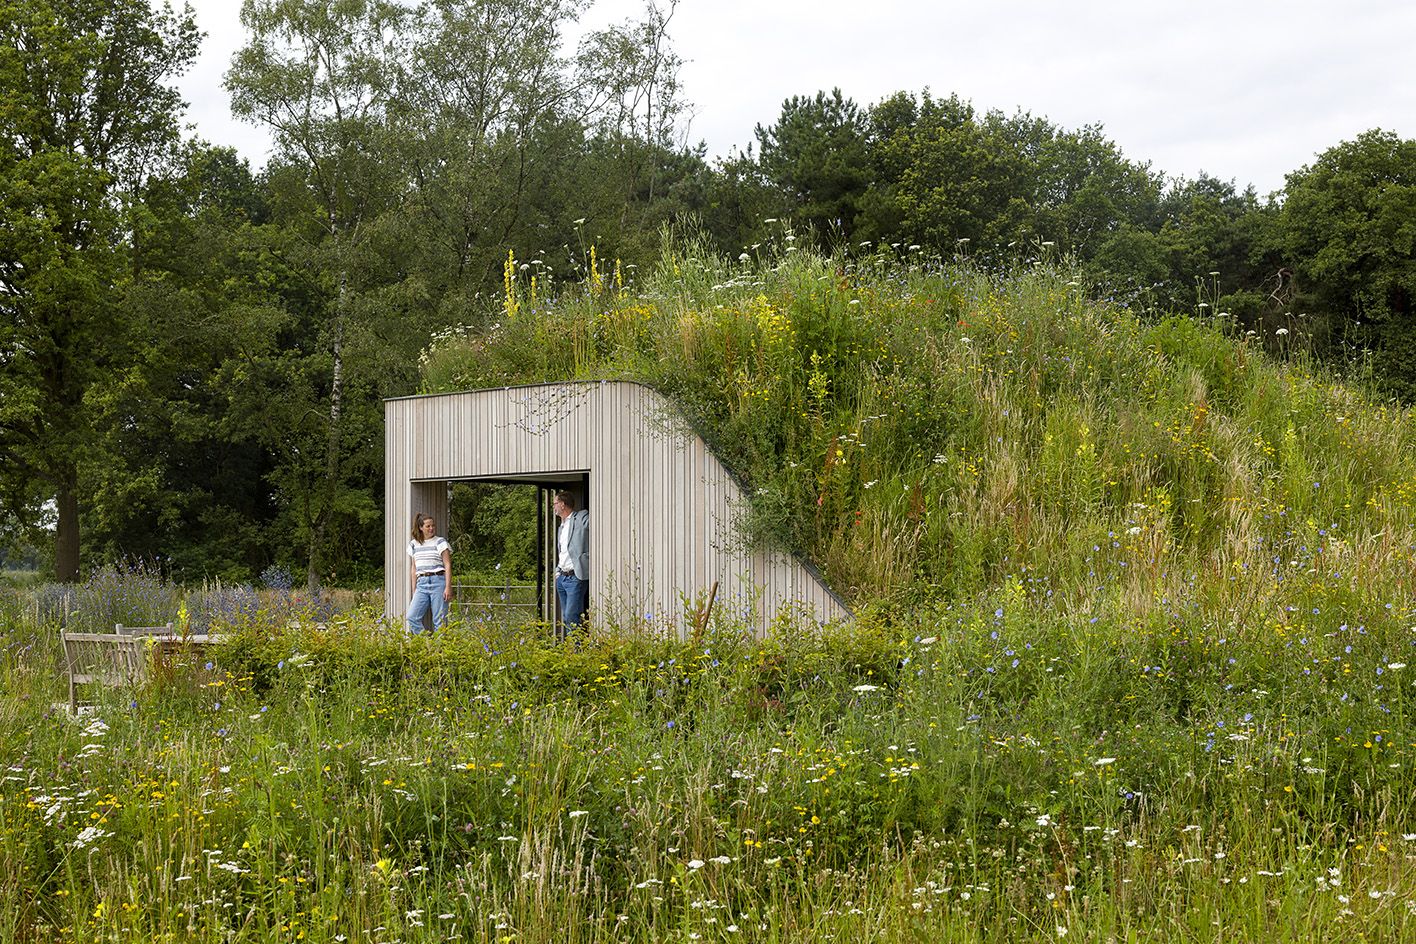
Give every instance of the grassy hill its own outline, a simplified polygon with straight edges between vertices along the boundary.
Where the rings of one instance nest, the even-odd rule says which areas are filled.
[[[832,584],[858,604],[908,604],[978,596],[1016,579],[1077,606],[1119,605],[1141,614],[1163,599],[1195,601],[1244,618],[1285,621],[1294,598],[1336,594],[1345,601],[1403,602],[1416,544],[1416,425],[1410,416],[1294,364],[1277,363],[1220,317],[1149,322],[1090,294],[1059,265],[1037,264],[1000,276],[914,258],[846,262],[790,251],[732,262],[693,252],[671,252],[643,283],[627,289],[597,275],[546,303],[534,302],[522,279],[508,279],[503,318],[491,329],[442,339],[424,355],[425,387],[437,391],[563,379],[622,378],[651,383],[674,399],[720,455],[752,488],[749,537],[795,550],[820,564]]]

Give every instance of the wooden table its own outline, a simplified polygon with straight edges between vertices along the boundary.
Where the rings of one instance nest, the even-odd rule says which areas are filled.
[[[182,656],[204,656],[205,651],[223,641],[225,637],[219,634],[190,634],[185,636],[175,635],[154,635],[140,638],[150,646],[149,654],[152,666],[156,669],[170,671]]]

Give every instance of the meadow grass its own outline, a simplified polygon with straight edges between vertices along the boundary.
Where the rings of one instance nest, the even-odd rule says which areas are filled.
[[[1267,652],[1251,638],[1220,639],[1183,614],[1157,624],[1125,625],[1110,608],[1082,619],[1038,592],[1016,585],[996,599],[924,613],[914,628],[865,620],[848,630],[789,626],[758,642],[719,622],[700,647],[624,628],[600,628],[574,649],[554,644],[543,626],[508,632],[461,625],[433,638],[408,638],[363,612],[326,625],[269,613],[239,623],[218,652],[177,658],[136,691],[102,691],[92,712],[68,716],[52,633],[19,622],[8,629],[0,719],[0,856],[1,940],[815,940],[819,939],[1078,940],[1399,940],[1416,929],[1416,834],[1411,834],[1411,672],[1388,655],[1411,634],[1380,624]]]
[[[1071,940],[1404,940],[1416,936],[1416,734],[1407,713],[1416,694],[1416,616],[1411,585],[1416,476],[1411,416],[1295,364],[1275,364],[1213,320],[1143,321],[1085,292],[1062,268],[1042,264],[996,276],[923,258],[827,260],[778,245],[737,263],[676,249],[638,287],[603,277],[547,303],[522,292],[512,273],[499,323],[446,336],[423,359],[429,389],[610,375],[650,382],[667,392],[752,489],[746,539],[784,545],[816,560],[857,609],[848,628],[787,619],[756,640],[721,610],[698,645],[644,626],[599,624],[568,648],[541,625],[502,630],[470,622],[412,639],[371,612],[317,613],[282,598],[204,598],[135,579],[80,606],[43,587],[1,595],[0,939],[152,941]],[[66,714],[56,620],[108,620],[120,602],[152,598],[227,629],[222,647],[162,663],[139,689],[98,692],[92,712]]]

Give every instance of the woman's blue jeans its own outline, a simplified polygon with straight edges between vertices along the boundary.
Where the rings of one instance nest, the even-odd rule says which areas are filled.
[[[558,574],[555,581],[555,586],[561,612],[563,629],[561,636],[577,629],[583,621],[588,602],[588,581],[582,580],[571,574]]]
[[[441,629],[447,620],[449,607],[444,595],[447,583],[446,574],[419,575],[406,614],[408,631],[413,634],[421,634],[425,628],[425,621],[430,609],[432,615],[433,629]]]

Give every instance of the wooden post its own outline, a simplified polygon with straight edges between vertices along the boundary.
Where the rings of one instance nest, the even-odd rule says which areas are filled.
[[[695,619],[694,634],[693,642],[696,647],[701,644],[702,635],[710,618],[718,590],[719,582],[715,580],[710,590],[710,594],[706,603]]]

